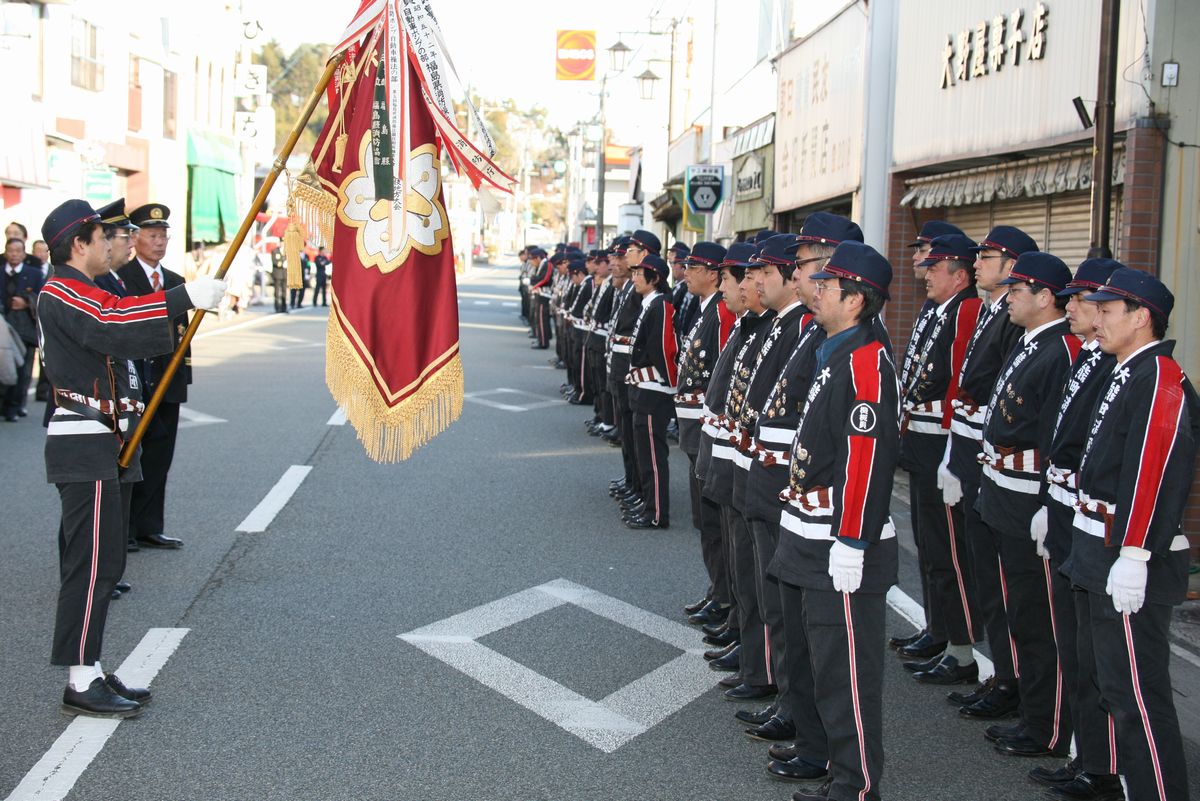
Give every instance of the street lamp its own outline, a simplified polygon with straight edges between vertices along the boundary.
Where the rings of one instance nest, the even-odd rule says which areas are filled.
[[[633,51],[619,39],[616,43],[607,49],[610,55],[610,62],[613,73],[619,73],[623,72],[627,65],[630,54]]]
[[[650,69],[648,67],[644,72],[635,77],[639,83],[640,95],[642,100],[652,100],[653,98],[655,85],[661,78]]]

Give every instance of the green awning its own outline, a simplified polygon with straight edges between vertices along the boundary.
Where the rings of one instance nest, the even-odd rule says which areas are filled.
[[[209,167],[233,174],[241,173],[241,158],[235,140],[231,137],[212,132],[200,131],[189,131],[187,143],[187,165],[197,167]]]
[[[187,144],[187,160],[189,167],[189,209],[190,239],[208,242],[221,242],[234,232],[238,223],[238,211],[236,204],[235,176],[241,171],[241,159],[233,139],[219,134],[202,132],[189,132]]]

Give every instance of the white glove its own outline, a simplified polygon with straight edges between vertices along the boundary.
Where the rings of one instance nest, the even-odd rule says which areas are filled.
[[[186,284],[187,293],[195,308],[202,309],[212,309],[217,307],[226,293],[227,282],[208,277],[199,277]]]
[[[948,506],[954,506],[963,498],[963,492],[961,482],[950,470],[947,463],[943,462],[939,466],[937,472],[937,486],[942,492],[944,503]]]
[[[1131,547],[1123,547],[1120,555],[1111,567],[1108,577],[1105,592],[1111,596],[1115,610],[1122,614],[1133,614],[1140,610],[1144,602],[1148,571],[1148,561],[1150,553],[1144,549]]]
[[[835,540],[830,550],[828,573],[832,578],[834,589],[839,592],[848,593],[853,593],[861,586],[865,551],[845,544],[839,540]]]
[[[1049,558],[1044,544],[1048,529],[1048,508],[1042,505],[1034,515],[1031,522],[1031,537],[1035,544],[1038,556],[1045,560]]]

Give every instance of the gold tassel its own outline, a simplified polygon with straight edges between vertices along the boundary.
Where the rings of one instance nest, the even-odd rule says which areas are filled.
[[[308,232],[312,245],[318,246],[332,246],[337,203],[335,196],[318,187],[314,187],[298,179],[292,184],[289,204],[289,208],[294,209]]]
[[[461,359],[457,353],[435,373],[427,377],[420,389],[395,406],[389,406],[380,395],[370,372],[344,334],[337,318],[337,300],[334,296],[327,328],[326,381],[333,398],[345,412],[347,420],[352,424],[369,457],[376,462],[393,463],[408,459],[415,450],[429,441],[462,415],[464,386]]]
[[[348,134],[342,132],[335,138],[335,158],[333,166],[333,171],[338,173],[342,172],[348,140]]]
[[[283,238],[284,253],[287,267],[287,285],[289,289],[300,289],[303,285],[301,254],[304,243],[304,234],[296,218],[292,216]]]

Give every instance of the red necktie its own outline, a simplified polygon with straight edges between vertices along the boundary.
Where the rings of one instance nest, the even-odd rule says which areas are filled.
[[[159,274],[157,270],[151,273],[152,285],[152,289],[154,292],[158,292],[162,290],[162,285],[161,280]]]

